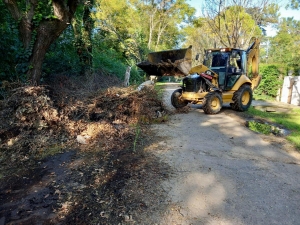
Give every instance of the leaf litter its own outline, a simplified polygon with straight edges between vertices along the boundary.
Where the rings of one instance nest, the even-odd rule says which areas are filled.
[[[61,82],[47,86],[25,86],[11,90],[7,98],[0,101],[0,203],[0,224],[151,224],[158,223],[167,203],[165,200],[166,194],[159,184],[168,178],[172,172],[169,166],[163,163],[153,154],[142,149],[156,140],[149,130],[149,124],[166,121],[168,113],[154,88],[148,87],[139,92],[133,87],[116,87],[88,89],[79,85],[67,77],[61,87]]]

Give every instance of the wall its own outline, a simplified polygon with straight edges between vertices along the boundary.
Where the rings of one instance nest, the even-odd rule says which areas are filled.
[[[284,79],[283,88],[282,86],[281,95],[280,101],[285,103],[289,103],[295,105],[300,106],[300,76],[296,76],[294,77],[290,76],[286,76]],[[290,87],[292,83],[292,90]]]

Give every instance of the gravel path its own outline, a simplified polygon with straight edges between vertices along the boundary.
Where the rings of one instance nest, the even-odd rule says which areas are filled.
[[[300,224],[300,154],[292,150],[286,151],[280,146],[271,144],[268,140],[244,127],[233,117],[227,115],[223,112],[216,115],[206,115],[200,108],[192,108],[188,114],[176,114],[171,117],[168,123],[153,126],[153,130],[162,140],[154,146],[148,148],[153,149],[163,162],[167,163],[176,171],[171,179],[163,183],[163,189],[167,191],[169,207],[162,217],[160,224],[164,225],[179,224],[184,225],[191,224],[242,225],[275,224],[282,225],[293,224]],[[167,105],[170,101],[170,95],[177,87],[171,86],[166,89],[165,98]]]

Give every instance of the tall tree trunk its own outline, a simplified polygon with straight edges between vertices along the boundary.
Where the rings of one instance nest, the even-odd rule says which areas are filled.
[[[151,49],[152,36],[154,28],[154,27],[153,23],[154,25],[153,19],[154,15],[150,15],[149,20],[149,36],[148,45],[148,49]]]
[[[91,1],[78,10],[75,16],[72,21],[72,26],[74,31],[75,39],[75,44],[76,50],[80,63],[80,74],[84,76],[87,72],[91,71],[93,61],[92,54],[92,33],[94,26],[94,22],[91,16],[91,8],[94,4],[94,0],[91,0]]]
[[[83,34],[84,46],[85,54],[84,54],[82,59],[81,59],[84,66],[84,73],[85,73],[91,70],[92,66],[92,31],[94,27],[94,22],[91,16],[91,6],[92,8],[94,4],[94,0],[90,0],[89,4],[85,4],[83,18],[83,28],[84,26]]]
[[[31,52],[29,59],[29,66],[27,74],[27,79],[33,83],[31,84],[38,85],[40,81],[42,70],[42,64],[46,53],[49,47],[69,25],[71,20],[74,15],[78,2],[77,0],[68,0],[67,2],[59,0],[51,0],[54,17],[47,18],[42,18],[38,21],[33,21],[36,11],[38,7],[39,1],[36,0],[26,1],[26,7],[27,11],[25,12],[22,11],[21,3],[15,0],[3,0],[3,1],[9,10],[14,19],[19,22],[19,27],[20,39],[22,40],[25,50]],[[21,2],[25,5],[25,1]],[[31,43],[33,43],[33,47],[31,47]]]
[[[62,22],[58,20],[53,20],[51,21],[42,21],[39,25],[38,30],[37,28],[37,33],[32,52],[32,54],[29,60],[29,69],[27,73],[27,77],[34,85],[38,85],[40,81],[42,70],[42,66],[46,53],[50,46],[60,35],[66,28],[69,24]]]
[[[150,12],[149,19],[149,34],[148,45],[148,49],[151,49],[152,43],[152,39],[154,34],[155,28],[158,22],[159,21],[155,21],[156,11],[157,13],[157,8],[153,8],[153,10],[154,11]]]

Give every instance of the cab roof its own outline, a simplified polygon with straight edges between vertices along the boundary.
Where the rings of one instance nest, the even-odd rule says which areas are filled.
[[[216,48],[214,49],[206,49],[207,52],[232,52],[233,50],[238,51],[246,51],[242,49],[232,48]]]

